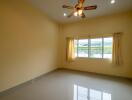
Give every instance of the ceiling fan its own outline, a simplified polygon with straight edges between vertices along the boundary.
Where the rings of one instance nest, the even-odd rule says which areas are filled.
[[[93,10],[97,8],[97,5],[95,5],[83,7],[83,4],[85,0],[78,0],[78,2],[75,6],[71,6],[63,5],[62,8],[72,9],[73,10],[72,13],[71,13],[68,15],[66,16],[69,18],[74,15],[75,16],[80,16],[81,18],[85,18],[86,17],[83,11],[84,10]]]

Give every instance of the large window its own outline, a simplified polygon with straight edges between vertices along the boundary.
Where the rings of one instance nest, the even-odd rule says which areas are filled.
[[[112,37],[108,37],[104,38],[100,38],[86,39],[77,39],[74,41],[75,45],[74,48],[75,46],[75,56],[78,57],[83,57],[98,58],[112,58],[112,41],[113,41]]]

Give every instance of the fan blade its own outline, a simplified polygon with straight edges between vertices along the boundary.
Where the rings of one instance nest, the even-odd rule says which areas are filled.
[[[91,6],[83,7],[83,10],[93,10],[97,8],[97,5],[95,5]]]
[[[82,12],[81,18],[86,18],[85,14],[83,13]]]
[[[63,5],[62,8],[73,9],[74,9],[74,7],[65,5]]]
[[[74,12],[74,11],[67,16],[69,19],[72,15],[73,17]]]

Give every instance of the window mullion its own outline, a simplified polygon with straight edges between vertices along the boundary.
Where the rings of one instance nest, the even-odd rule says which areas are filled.
[[[103,57],[104,55],[104,38],[102,36],[102,58],[105,58]]]
[[[88,39],[88,55],[90,59],[91,53],[90,55],[91,49],[91,41],[92,40]]]
[[[78,44],[79,40],[77,38],[77,58],[78,56],[78,48],[79,42]]]
[[[89,38],[88,40],[88,58],[89,56]]]

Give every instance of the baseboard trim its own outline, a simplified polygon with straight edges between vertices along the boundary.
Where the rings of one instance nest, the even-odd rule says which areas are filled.
[[[57,68],[60,70],[65,70],[74,71],[81,72],[82,74],[82,72],[86,74],[96,75],[108,77],[113,78],[124,79],[125,80],[132,81],[132,78],[120,76],[114,75],[105,74],[101,73],[91,72],[78,70],[74,69],[66,68]]]

